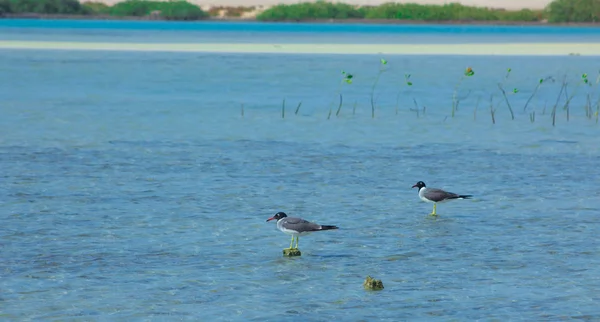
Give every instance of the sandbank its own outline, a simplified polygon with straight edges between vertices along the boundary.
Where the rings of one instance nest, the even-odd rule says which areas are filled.
[[[75,42],[13,41],[0,41],[0,49],[55,50],[113,51],[171,52],[226,53],[298,54],[374,54],[397,55],[503,55],[526,56],[562,56],[567,55],[600,56],[600,43],[504,43],[484,44],[480,43],[462,44],[274,44],[264,43],[258,44],[236,43],[121,43],[95,42]]]

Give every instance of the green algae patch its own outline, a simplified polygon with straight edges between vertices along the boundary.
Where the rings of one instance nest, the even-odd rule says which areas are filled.
[[[382,282],[383,281],[374,279],[370,276],[367,276],[364,282],[363,283],[364,288],[368,290],[380,290],[384,289],[384,287]]]
[[[292,257],[301,256],[301,252],[299,249],[295,248],[285,248],[287,249],[283,249],[283,256],[288,257]]]

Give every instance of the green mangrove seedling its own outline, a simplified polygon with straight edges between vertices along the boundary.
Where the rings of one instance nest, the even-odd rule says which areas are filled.
[[[540,78],[530,97],[529,97],[524,106],[523,112],[524,111],[526,111],[528,105],[531,101],[537,92],[544,82],[549,81],[554,81],[554,79],[550,76],[549,76],[545,78]]]
[[[339,104],[338,109],[336,113],[336,116],[338,116],[341,110],[342,104],[342,93],[341,95],[342,86],[344,83],[348,84],[352,84],[354,76],[352,74],[345,72],[347,71],[342,71],[342,78],[338,86],[337,95],[338,93],[339,99]],[[327,119],[330,119],[332,112],[332,107],[333,103],[332,101]]]
[[[600,72],[599,70],[599,74],[595,81],[592,82],[592,81],[588,79],[587,74],[583,74],[583,76],[585,76],[584,82],[588,85],[588,89],[586,97],[586,103],[585,108],[586,116],[589,120],[593,117],[592,98],[596,93],[597,86],[600,81]]]
[[[506,92],[503,87],[503,82],[499,82],[498,85],[499,88],[504,98],[508,108],[511,115],[511,119],[514,120],[514,113],[511,106],[507,94],[506,96]],[[505,82],[508,78],[512,70],[513,69],[509,68],[507,69],[507,73],[504,79]],[[512,92],[515,94],[518,92],[518,88],[514,88]]]
[[[458,91],[463,81],[466,77],[471,77],[475,75],[474,71],[471,67],[467,67],[463,73],[463,74],[455,86],[453,94],[451,115],[453,118],[458,108],[461,98],[458,98]],[[462,98],[463,99],[467,97]]]
[[[413,82],[409,79],[411,78],[411,74],[405,74],[404,77],[404,83],[409,89],[413,84]],[[401,86],[399,91],[396,97],[396,115],[398,114],[399,108],[399,103],[400,97],[402,93],[403,86]]]
[[[585,72],[581,77],[580,81],[575,85],[575,88],[571,95],[568,95],[568,84],[565,79],[564,84],[564,89],[566,101],[562,109],[566,111],[566,118],[568,122],[570,119],[570,103],[572,100],[576,95],[578,91],[578,90],[582,84],[589,84],[589,81],[588,76]]]
[[[371,91],[370,99],[372,110],[372,118],[376,117],[375,116],[375,105],[374,92],[381,75],[386,71],[388,70],[387,67],[387,60],[386,60],[382,58],[380,60],[379,69],[378,73],[374,82],[372,86]]]

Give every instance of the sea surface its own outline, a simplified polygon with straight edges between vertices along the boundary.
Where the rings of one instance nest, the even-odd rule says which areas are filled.
[[[600,321],[600,176],[600,126],[598,119],[600,57],[424,56],[233,54],[2,49],[0,55],[0,319],[6,321],[174,321]],[[600,41],[599,28],[549,27],[216,23],[0,20],[0,40],[147,42],[430,43]],[[266,220],[278,211],[340,228],[300,237],[301,257],[286,258],[281,255],[291,239]],[[422,179],[427,185],[474,197],[437,205],[438,218],[428,216],[433,206],[420,200],[412,186]],[[382,281],[386,288],[375,292],[362,289],[367,274]],[[353,75],[351,85],[343,81],[347,74]],[[467,67],[476,74],[463,76]]]

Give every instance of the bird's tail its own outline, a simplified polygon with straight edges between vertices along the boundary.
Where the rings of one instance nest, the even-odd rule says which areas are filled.
[[[458,198],[461,199],[469,199],[473,196],[471,195],[459,195]]]
[[[339,227],[331,225],[321,225],[321,230],[325,230],[338,229]]]

